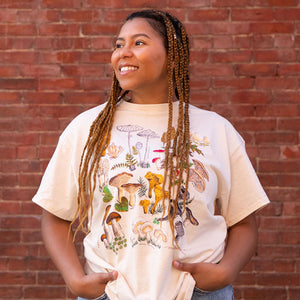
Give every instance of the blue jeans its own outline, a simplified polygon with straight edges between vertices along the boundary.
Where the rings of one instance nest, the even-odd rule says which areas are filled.
[[[191,300],[234,300],[234,295],[232,285],[230,285],[222,289],[211,292],[202,291],[196,287],[195,286],[194,291]],[[100,297],[94,300],[109,300],[108,296],[105,294]],[[77,300],[88,300],[83,298],[82,298],[78,297]]]

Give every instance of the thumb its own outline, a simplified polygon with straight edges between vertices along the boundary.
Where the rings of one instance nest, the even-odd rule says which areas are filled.
[[[195,264],[189,263],[183,263],[175,260],[174,262],[173,260],[173,267],[181,271],[185,271],[191,273],[193,273],[195,270]]]
[[[104,283],[106,283],[110,281],[116,280],[118,276],[118,272],[117,271],[113,271],[111,272],[105,273],[101,273],[97,274],[101,277],[101,281]]]

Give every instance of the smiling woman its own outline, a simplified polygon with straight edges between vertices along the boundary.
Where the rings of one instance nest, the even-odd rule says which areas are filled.
[[[47,168],[39,189],[33,200],[43,208],[42,229],[44,241],[49,252],[72,292],[83,299],[111,299],[160,300],[233,299],[232,282],[251,257],[255,248],[257,232],[254,213],[269,202],[259,182],[246,153],[243,140],[228,121],[216,114],[189,105],[189,39],[181,22],[167,12],[152,10],[143,10],[132,14],[127,18],[119,33],[111,59],[114,72],[111,92],[107,102],[83,113],[74,119],[62,134],[55,152]],[[70,229],[78,217],[79,223],[74,235],[83,228],[87,234],[84,241],[86,264],[83,271],[73,241],[73,234]]]

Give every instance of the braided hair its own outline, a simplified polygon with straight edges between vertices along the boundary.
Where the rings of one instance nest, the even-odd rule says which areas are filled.
[[[164,172],[163,193],[168,200],[168,207],[165,209],[165,201],[163,201],[163,208],[164,212],[168,209],[168,217],[173,237],[174,244],[178,246],[175,237],[174,219],[177,213],[179,196],[182,185],[185,185],[183,200],[184,209],[188,187],[189,177],[189,156],[190,148],[189,115],[188,111],[189,99],[189,41],[185,30],[181,22],[176,18],[167,12],[156,10],[142,10],[131,14],[127,17],[125,22],[138,18],[143,18],[159,33],[163,40],[167,53],[168,93],[168,123],[166,137]],[[78,198],[78,206],[75,218],[71,224],[72,225],[78,216],[79,222],[75,234],[81,229],[89,232],[86,223],[89,211],[92,217],[93,211],[93,199],[96,186],[96,179],[97,169],[101,158],[110,142],[110,137],[116,106],[127,93],[129,91],[123,91],[114,72],[110,95],[107,104],[97,117],[91,126],[88,138],[83,151],[81,158],[78,183],[79,187]],[[173,120],[173,101],[175,95],[179,101],[178,118],[177,127],[174,135]],[[171,214],[171,205],[175,211]]]

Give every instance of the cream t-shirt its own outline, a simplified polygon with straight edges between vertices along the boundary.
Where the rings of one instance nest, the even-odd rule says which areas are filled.
[[[166,211],[163,215],[163,195],[164,157],[166,133],[168,117],[168,104],[143,105],[122,101],[117,107],[109,145],[100,161],[97,173],[97,183],[93,205],[93,216],[90,221],[91,231],[84,239],[84,244],[86,263],[86,272],[106,272],[114,270],[118,271],[118,279],[107,284],[106,292],[111,300],[174,300],[191,299],[195,282],[191,274],[174,269],[171,264],[174,259],[189,263],[204,262],[218,263],[223,256],[227,229],[260,208],[266,205],[269,201],[259,182],[245,151],[244,142],[229,122],[215,113],[203,110],[190,105],[190,128],[191,138],[190,161],[190,178],[185,211],[182,204],[183,186],[174,223],[176,240],[181,249],[174,248]],[[55,152],[46,170],[38,191],[32,200],[51,213],[65,220],[73,220],[77,206],[78,172],[81,155],[92,123],[103,108],[104,104],[80,114],[72,121],[62,134]],[[178,102],[173,103],[174,116],[173,126],[176,127],[178,115]],[[175,213],[173,207],[169,213]]]

